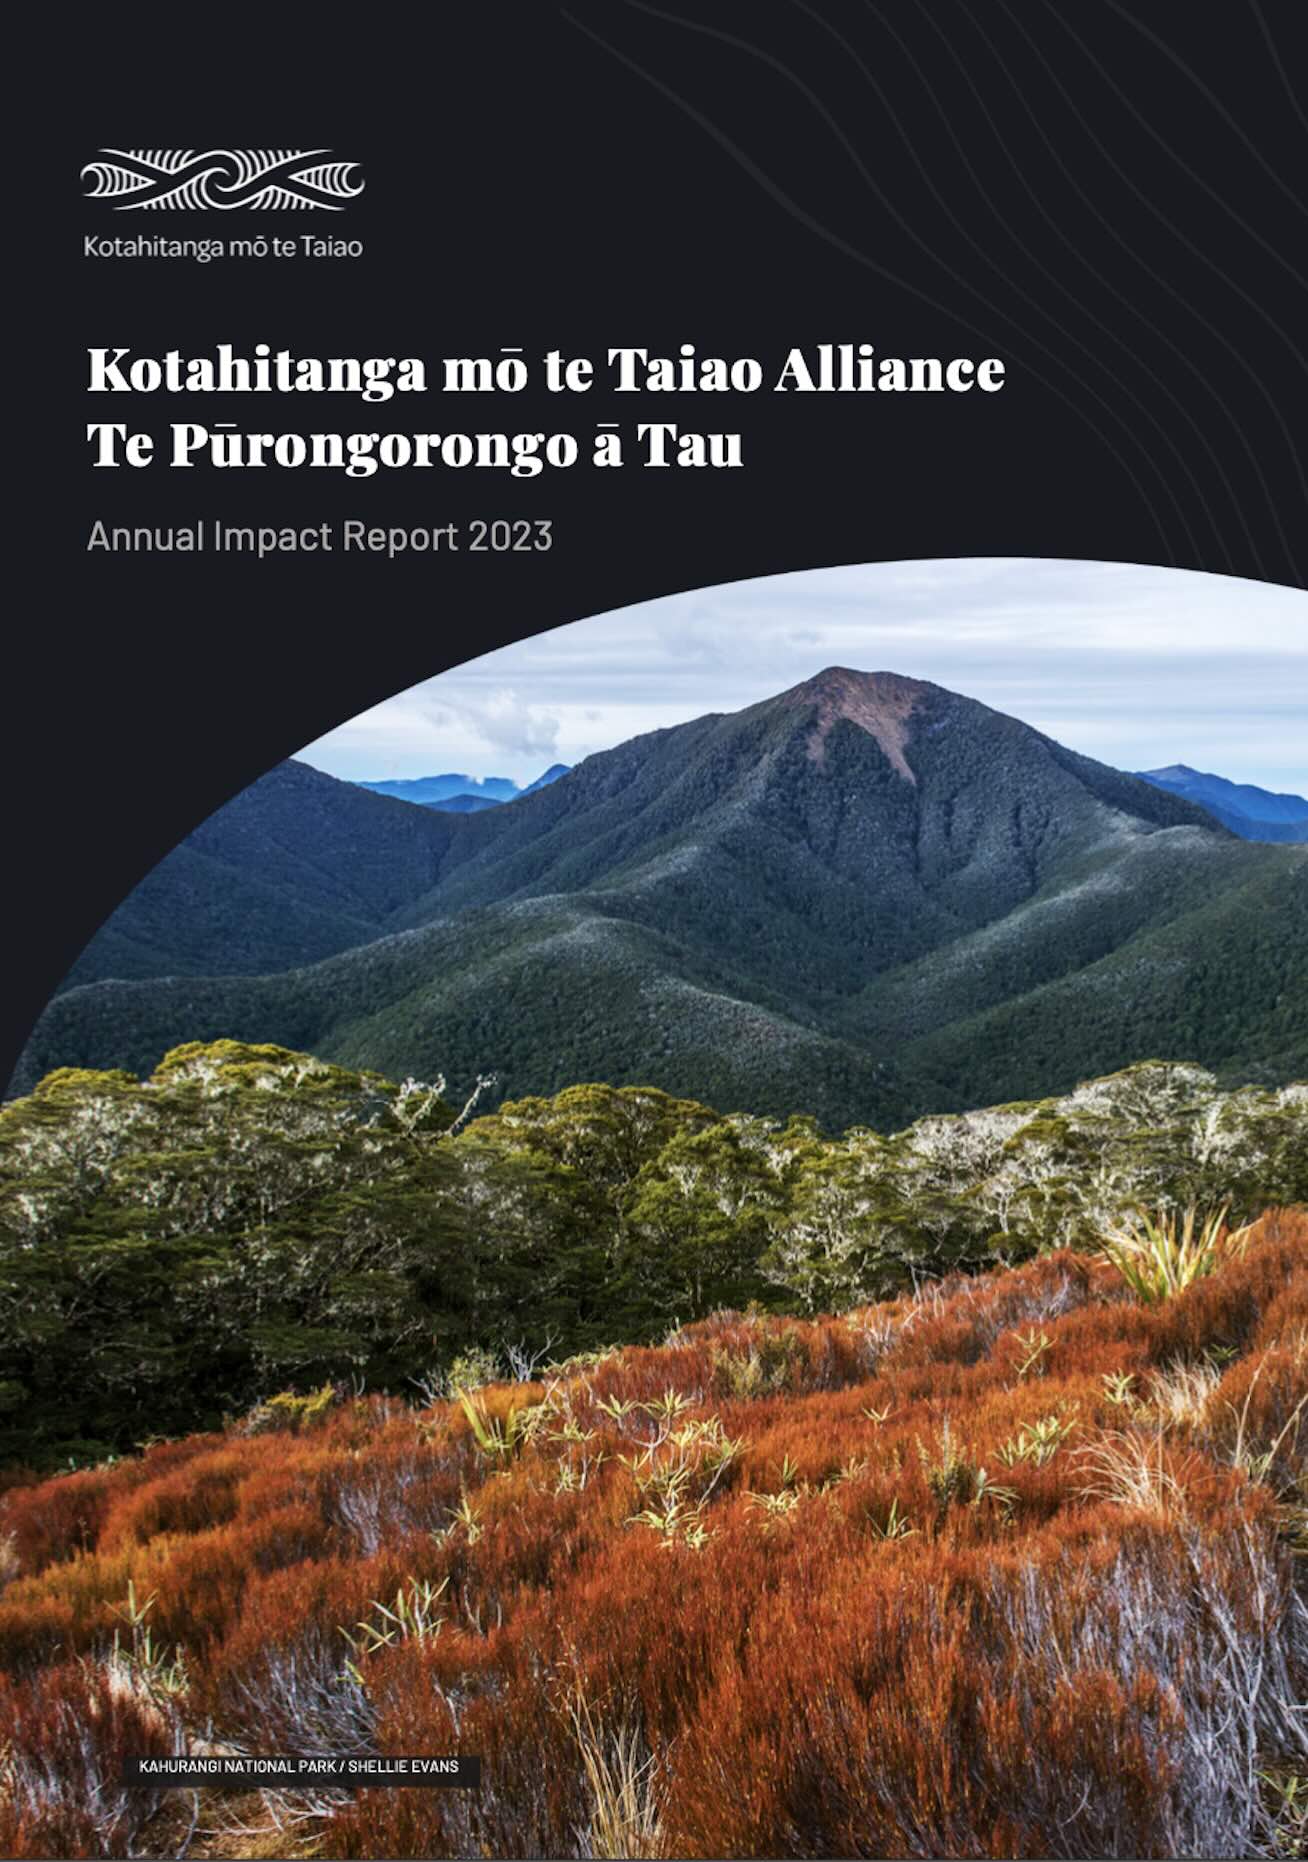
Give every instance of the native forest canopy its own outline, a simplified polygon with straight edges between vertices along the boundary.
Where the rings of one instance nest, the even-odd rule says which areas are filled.
[[[233,800],[154,870],[87,948],[35,1030],[10,1090],[25,1091],[56,1066],[151,1070],[171,1048],[192,1040],[272,1042],[394,1078],[446,1075],[457,1092],[491,1070],[503,1095],[551,1094],[584,1079],[656,1087],[722,1107],[782,1117],[803,1109],[833,1132],[858,1122],[889,1130],[925,1113],[1056,1092],[1153,1054],[1195,1060],[1227,1084],[1279,1085],[1308,1074],[1308,850],[1239,840],[1194,801],[1076,754],[1016,720],[926,682],[834,668],[742,713],[708,716],[602,751],[533,793],[466,815],[416,807],[289,762]]]
[[[889,1137],[863,1127],[827,1138],[811,1117],[728,1116],[654,1089],[589,1085],[513,1102],[459,1125],[435,1086],[390,1082],[279,1048],[225,1043],[177,1048],[144,1083],[123,1072],[56,1071],[30,1096],[0,1110],[0,1272],[7,1317],[0,1397],[0,1458],[59,1466],[134,1447],[153,1435],[217,1428],[273,1390],[342,1381],[395,1392],[502,1361],[509,1345],[533,1359],[646,1340],[725,1308],[813,1314],[893,1296],[928,1276],[1018,1262],[1051,1248],[1086,1247],[1140,1205],[1222,1206],[1240,1223],[1272,1204],[1308,1203],[1308,1086],[1224,1092],[1197,1066],[1147,1062],[1043,1101],[926,1118]]]
[[[0,1495],[0,1849],[13,1857],[204,1856],[1300,1856],[1308,1762],[1308,1211],[1251,1207],[1304,1195],[1308,1088],[1220,1090],[1199,1068],[1145,1063],[1056,1099],[829,1140],[811,1122],[726,1118],[650,1089],[585,1087],[510,1104],[460,1127],[429,1089],[353,1073],[280,1049],[221,1044],[175,1051],[150,1080],[63,1071],[1,1115],[11,1446],[83,1468],[12,1470]],[[478,1790],[125,1788],[124,1755],[450,1753],[482,1759]],[[1172,1214],[1117,1216],[1125,1202],[1203,1198]]]
[[[1308,847],[1221,823],[1181,769],[1126,776],[939,686],[835,668],[758,706],[649,734],[499,799],[463,788],[406,801],[287,762],[221,809],[145,879],[87,948],[33,1033],[0,1115],[0,1849],[12,1857],[1301,1857],[1308,1838]],[[124,1758],[475,1754],[477,1789],[127,1787]]]

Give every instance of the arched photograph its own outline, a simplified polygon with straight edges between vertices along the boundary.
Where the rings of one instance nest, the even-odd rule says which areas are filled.
[[[0,1387],[0,1642],[24,1739],[65,1778],[67,1854],[95,1854],[89,1767],[114,1754],[408,1763],[405,1753],[478,1754],[479,1789],[345,1789],[341,1771],[267,1790],[134,1793],[153,1855],[673,1857],[1029,1853],[1070,1820],[1106,1853],[1225,1854],[1252,1829],[1262,1856],[1301,1813],[1308,1429],[1308,632],[1303,593],[1268,584],[1122,563],[986,558],[845,565],[702,589],[573,622],[441,673],[338,725],[200,822],[103,924],[35,1025],[0,1113],[4,1334]]]

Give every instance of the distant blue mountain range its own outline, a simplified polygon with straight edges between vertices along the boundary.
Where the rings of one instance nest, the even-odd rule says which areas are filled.
[[[1146,782],[1202,806],[1232,832],[1245,840],[1284,843],[1308,843],[1308,799],[1298,795],[1272,793],[1251,785],[1234,783],[1224,778],[1179,764],[1149,771],[1135,772]]]
[[[1294,794],[1279,794],[1196,770],[1182,763],[1135,773],[1143,781],[1205,808],[1217,821],[1244,840],[1277,843],[1308,843],[1308,798]],[[357,786],[373,792],[444,812],[463,814],[479,813],[546,787],[568,773],[569,765],[554,764],[524,788],[511,779],[493,776],[479,778],[466,773],[450,772],[417,778],[360,782]]]
[[[358,786],[379,794],[447,812],[460,813],[478,812],[543,788],[568,773],[568,765],[554,764],[524,789],[508,778],[492,777],[478,778],[465,773],[446,773],[418,778],[360,782]]]

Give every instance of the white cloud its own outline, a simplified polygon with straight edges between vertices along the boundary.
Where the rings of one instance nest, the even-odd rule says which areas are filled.
[[[641,732],[753,703],[834,663],[930,679],[1023,719],[1072,747],[1128,769],[1181,761],[1274,789],[1308,790],[1308,594],[1274,585],[1147,566],[1001,557],[847,566],[750,580],[663,598],[576,622],[454,668],[352,719],[305,749],[306,760],[343,777],[418,775],[451,768],[528,780],[554,759],[569,763]]]

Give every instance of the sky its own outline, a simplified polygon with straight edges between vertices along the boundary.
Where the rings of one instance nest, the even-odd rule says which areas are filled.
[[[442,672],[343,723],[299,752],[306,762],[355,781],[458,772],[529,782],[555,761],[570,765],[638,734],[706,714],[738,710],[836,665],[926,679],[1009,713],[1080,752],[1122,769],[1150,769],[1178,762],[1272,790],[1308,794],[1308,593],[1264,583],[1149,566],[1045,559],[978,558],[855,565],[757,578],[660,598],[580,620]]]

